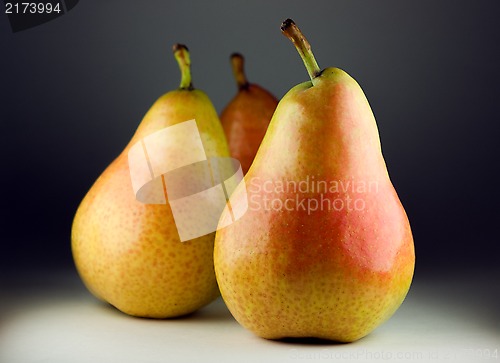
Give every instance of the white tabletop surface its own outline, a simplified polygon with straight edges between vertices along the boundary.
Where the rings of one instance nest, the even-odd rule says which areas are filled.
[[[391,319],[368,336],[354,343],[342,344],[311,340],[283,341],[270,341],[259,338],[243,328],[234,320],[221,299],[187,317],[168,320],[159,320],[132,318],[95,299],[86,291],[73,270],[54,273],[40,273],[18,277],[4,273],[0,277],[0,363],[28,363],[33,362],[68,363],[84,363],[215,362],[392,362],[500,362],[500,298],[498,272],[464,272],[453,274],[431,274],[421,277],[417,274],[410,293],[403,305]]]

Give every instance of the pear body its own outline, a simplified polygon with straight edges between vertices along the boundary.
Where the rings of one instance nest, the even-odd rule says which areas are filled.
[[[214,255],[215,270],[221,293],[230,311],[238,322],[261,337],[272,339],[291,337],[312,337],[348,342],[360,339],[390,317],[402,303],[411,283],[414,267],[414,247],[409,221],[392,184],[382,155],[377,127],[372,111],[359,85],[345,72],[336,68],[326,68],[314,82],[300,84],[289,91],[280,102],[252,166],[230,200],[232,206],[248,201],[248,210],[243,217],[227,227],[217,231]],[[226,209],[221,217],[221,223],[231,217]]]
[[[99,177],[82,201],[76,213],[72,228],[72,252],[77,269],[86,286],[97,297],[108,302],[123,312],[135,316],[157,318],[175,317],[192,312],[209,303],[219,295],[213,267],[213,253],[214,233],[181,243],[169,204],[143,204],[137,200],[133,192],[128,160],[128,150],[146,136],[178,123],[195,119],[207,157],[214,156],[229,156],[227,144],[216,112],[208,97],[200,90],[179,89],[165,94],[156,101],[144,117],[131,141],[122,152]],[[175,155],[165,155],[166,158],[175,158]]]
[[[221,114],[221,120],[229,145],[231,156],[240,161],[244,175],[248,170],[252,163],[263,138],[265,134],[270,121],[278,103],[277,99],[268,91],[256,84],[248,84],[243,87],[241,87],[236,95],[225,108]]]

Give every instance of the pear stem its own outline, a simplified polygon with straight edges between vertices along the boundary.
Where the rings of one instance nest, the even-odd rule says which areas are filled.
[[[233,53],[230,58],[233,74],[236,81],[239,89],[244,89],[248,88],[249,84],[249,83],[246,77],[244,69],[244,58],[241,54],[237,53]]]
[[[314,84],[315,78],[321,74],[321,70],[318,65],[311,49],[310,44],[296,25],[292,19],[286,19],[281,26],[281,30],[284,35],[289,39],[290,39],[295,46],[304,63],[313,84]]]
[[[181,44],[174,44],[173,49],[174,55],[178,63],[181,72],[181,76],[180,89],[185,89],[192,90],[193,88],[192,82],[190,65],[191,65],[189,50],[185,45]]]

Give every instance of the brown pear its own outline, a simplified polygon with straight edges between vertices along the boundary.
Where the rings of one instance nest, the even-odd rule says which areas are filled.
[[[221,120],[228,142],[231,154],[235,158],[240,161],[243,173],[247,172],[251,165],[267,129],[269,123],[277,105],[278,101],[271,93],[257,84],[249,83],[244,72],[244,57],[238,53],[231,54],[231,63],[233,72],[238,88],[238,92],[226,107],[221,114]]]

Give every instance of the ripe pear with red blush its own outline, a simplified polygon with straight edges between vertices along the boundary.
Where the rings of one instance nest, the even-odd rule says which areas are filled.
[[[244,57],[238,53],[231,54],[231,63],[234,77],[238,87],[238,92],[226,107],[221,114],[221,120],[228,142],[231,154],[235,158],[240,161],[243,173],[247,172],[251,165],[267,129],[269,123],[279,101],[268,91],[257,84],[249,83],[246,77],[244,69]]]
[[[368,101],[358,83],[343,70],[336,68],[319,69],[309,44],[293,21],[288,19],[282,25],[282,31],[294,44],[303,60],[311,79],[292,88],[280,101],[251,168],[230,199],[232,209],[242,206],[248,207],[244,216],[216,233],[214,256],[216,276],[223,299],[237,321],[257,335],[269,339],[292,337],[313,337],[349,343],[364,337],[389,318],[403,302],[412,281],[415,259],[413,239],[408,218],[390,179],[382,153],[376,122]],[[228,207],[222,215],[219,223],[224,226],[232,215]]]

